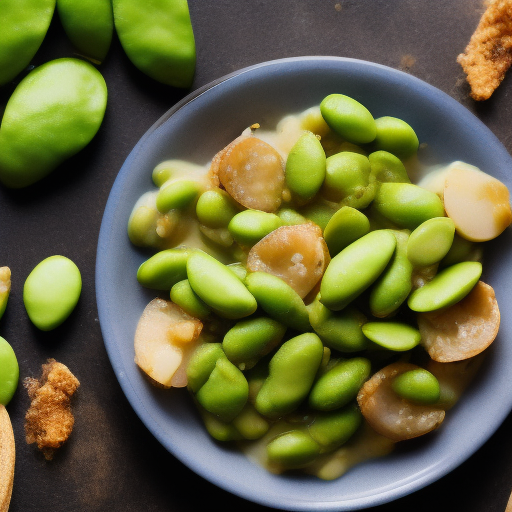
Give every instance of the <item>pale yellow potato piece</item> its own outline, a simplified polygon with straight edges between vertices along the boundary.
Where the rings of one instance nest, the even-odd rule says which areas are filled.
[[[358,394],[357,399],[360,408],[363,415],[372,428],[378,433],[394,441],[402,441],[423,435],[439,427],[445,418],[445,411],[433,405],[418,405],[398,396],[391,387],[392,381],[395,377],[407,371],[418,369],[416,365],[408,363],[393,363],[377,372],[363,385]]]
[[[254,245],[249,252],[247,260],[247,269],[253,272],[260,271],[275,275],[283,280],[288,284],[303,298],[312,290],[322,277],[329,260],[328,248],[323,238],[321,228],[313,223],[279,227]]]
[[[138,323],[134,339],[135,357],[135,362],[150,378],[152,383],[160,387],[185,387],[187,383],[185,368],[187,362],[191,354],[197,345],[202,328],[202,322],[186,313],[178,306],[172,302],[156,298],[147,305]]]
[[[500,312],[493,288],[480,280],[470,293],[458,303],[448,308],[436,311],[421,313],[417,315],[418,324],[422,339],[422,343],[433,360],[443,363],[467,359],[480,353],[484,350],[493,342],[497,335],[500,323]]]
[[[512,213],[509,200],[509,192],[506,186],[499,180],[483,172],[476,167],[458,162],[451,165],[446,175],[444,186],[444,205],[447,215],[454,221],[457,232],[463,237],[469,240],[478,242],[491,240],[503,232],[512,223]]]
[[[15,460],[15,442],[12,425],[6,408],[0,404],[0,512],[7,512],[9,508],[12,492],[14,478]]]
[[[271,212],[276,211],[281,204],[285,181],[284,162],[278,151],[269,144],[253,136],[242,135],[236,139],[214,157],[210,169],[210,175],[214,184],[220,183],[235,201],[248,208]]]

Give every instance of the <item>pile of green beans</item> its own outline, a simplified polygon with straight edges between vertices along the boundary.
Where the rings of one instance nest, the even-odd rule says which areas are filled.
[[[356,400],[362,386],[376,371],[395,361],[424,361],[428,356],[423,348],[414,314],[447,308],[463,299],[480,279],[482,268],[480,261],[467,261],[475,244],[456,236],[454,222],[446,216],[440,196],[411,182],[405,165],[414,160],[420,143],[412,127],[403,120],[387,116],[377,119],[355,99],[332,93],[321,102],[319,122],[327,123],[329,133],[324,139],[305,129],[289,153],[283,167],[288,197],[274,213],[243,207],[222,188],[155,168],[153,179],[158,189],[153,198],[135,207],[127,225],[132,243],[159,251],[141,264],[136,277],[142,286],[169,292],[171,300],[204,323],[204,333],[212,323],[218,327],[193,354],[187,366],[188,386],[209,433],[219,441],[264,439],[268,466],[278,471],[307,467],[321,455],[333,452],[358,433],[364,420]],[[245,264],[249,250],[278,228],[315,222],[320,226],[331,258],[317,287],[303,299],[285,280],[268,272],[248,270]],[[421,367],[402,374],[393,381],[392,389],[400,398],[418,404],[436,404],[441,399],[441,385],[434,375]],[[202,246],[172,246],[179,225],[192,218],[202,232]],[[332,151],[332,140],[337,142],[339,150]]]

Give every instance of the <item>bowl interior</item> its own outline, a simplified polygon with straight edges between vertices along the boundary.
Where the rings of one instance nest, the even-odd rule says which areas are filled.
[[[101,328],[110,360],[125,394],[138,415],[162,445],[197,473],[226,490],[257,503],[289,510],[355,510],[387,502],[423,487],[455,468],[483,444],[506,417],[512,405],[512,382],[511,378],[512,345],[504,342],[511,336],[510,307],[504,296],[512,288],[509,253],[512,241],[509,231],[488,245],[485,255],[483,280],[494,286],[501,310],[502,320],[499,336],[492,346],[480,375],[457,406],[447,414],[447,419],[440,430],[389,456],[359,465],[337,480],[325,481],[310,477],[272,475],[237,452],[216,443],[206,433],[185,390],[161,391],[150,386],[134,364],[133,336],[139,316],[156,293],[138,286],[135,270],[149,255],[131,246],[126,234],[127,221],[135,201],[152,187],[151,174],[153,167],[165,159],[177,158],[203,164],[248,126],[258,121],[263,128],[273,128],[277,120],[286,114],[299,112],[320,102],[326,95],[337,92],[351,96],[363,103],[376,118],[385,115],[402,118],[414,128],[425,148],[421,150],[421,159],[428,164],[445,164],[458,159],[474,165],[512,186],[508,174],[512,159],[493,134],[474,116],[449,96],[410,75],[378,65],[349,59],[312,57],[275,61],[249,68],[192,94],[155,124],[135,147],[123,166],[112,189],[103,218],[98,247],[96,276],[97,300]]]

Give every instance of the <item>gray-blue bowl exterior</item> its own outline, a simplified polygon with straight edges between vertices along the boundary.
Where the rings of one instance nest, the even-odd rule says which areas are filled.
[[[195,91],[158,120],[133,149],[117,176],[107,203],[98,241],[96,272],[96,289],[99,318],[107,352],[122,389],[141,420],[166,449],[201,476],[229,492],[263,505],[294,511],[340,511],[357,510],[391,501],[422,488],[448,473],[474,453],[492,434],[507,416],[512,406],[512,380],[511,307],[506,295],[512,288],[510,261],[512,239],[509,230],[486,248],[483,279],[494,287],[502,314],[500,333],[491,348],[479,376],[456,407],[447,413],[447,418],[441,428],[424,439],[403,446],[391,455],[359,465],[337,480],[325,481],[308,476],[272,475],[240,453],[214,442],[206,432],[185,390],[159,390],[148,384],[134,363],[133,337],[140,313],[155,294],[141,287],[136,280],[136,269],[149,255],[131,246],[126,233],[127,221],[136,199],[152,188],[151,173],[155,165],[166,159],[178,158],[204,164],[248,126],[256,122],[269,129],[285,114],[299,112],[318,103],[329,93],[342,93],[358,99],[377,117],[389,115],[404,119],[413,126],[421,143],[428,145],[422,151],[425,162],[441,164],[461,160],[477,166],[511,186],[512,158],[488,128],[458,102],[439,90],[405,73],[369,62],[333,57],[301,57],[268,62],[244,69]]]

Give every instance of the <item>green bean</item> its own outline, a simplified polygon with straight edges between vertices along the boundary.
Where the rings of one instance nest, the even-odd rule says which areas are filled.
[[[410,350],[419,344],[421,340],[421,335],[419,330],[407,324],[400,322],[367,322],[362,328],[365,335],[373,342],[389,350],[396,351],[406,351]]]
[[[157,253],[141,264],[137,272],[137,280],[142,286],[153,289],[170,291],[175,284],[187,278],[187,273],[186,266],[188,259],[193,252],[191,249],[167,249]]]
[[[433,374],[422,368],[407,371],[394,378],[392,382],[392,389],[401,397],[414,402],[422,404],[432,404],[438,402],[440,398],[440,385],[438,380]]]
[[[184,280],[180,281],[173,285],[170,291],[170,296],[171,300],[187,313],[196,318],[203,320],[209,317],[211,313],[211,309],[198,297],[192,289],[187,278]]]
[[[388,182],[401,183],[411,183],[406,169],[401,160],[390,152],[389,151],[378,151],[372,152],[368,157],[371,167],[371,175],[373,179],[380,183]]]
[[[269,422],[258,413],[252,404],[247,403],[242,410],[233,420],[232,424],[234,426],[244,439],[253,440],[258,439],[265,435],[269,429],[270,425]]]
[[[331,257],[333,257],[346,247],[369,232],[370,230],[370,223],[368,219],[363,213],[356,209],[348,206],[343,206],[331,217],[324,230],[324,238],[329,250]]]
[[[46,258],[35,267],[26,279],[23,290],[23,299],[26,310],[32,323],[41,330],[46,331],[52,330],[64,322],[74,309],[78,302],[82,287],[82,281],[79,269],[71,260],[63,256],[57,255]]]
[[[11,287],[11,272],[9,267],[3,266],[5,267],[0,267],[0,319],[1,319],[6,309],[10,293]]]
[[[188,386],[191,391],[195,393],[205,384],[216,365],[217,360],[225,356],[221,343],[206,343],[197,347],[190,359],[186,369],[187,374]]]
[[[276,214],[255,210],[248,209],[236,214],[229,223],[228,230],[236,242],[245,247],[251,247],[267,235],[282,225],[282,221]]]
[[[14,351],[9,343],[4,338],[0,337],[0,404],[6,406],[12,398],[17,388],[19,377],[19,365]]]
[[[157,208],[160,213],[165,213],[173,209],[185,209],[192,205],[197,198],[202,188],[198,182],[190,180],[177,180],[161,188],[156,198],[156,204]]]
[[[298,430],[293,430],[279,435],[268,443],[267,448],[267,455],[270,463],[289,469],[302,467],[313,461],[321,453],[320,446],[313,439],[312,437],[305,432]]]
[[[377,150],[384,150],[404,159],[409,158],[417,152],[419,145],[418,137],[410,125],[403,120],[388,116],[375,119],[376,129],[376,136],[372,145]]]
[[[453,242],[455,231],[455,224],[449,217],[437,217],[428,220],[419,225],[410,235],[407,247],[407,257],[412,264],[418,266],[429,266],[439,262],[446,256]]]
[[[199,197],[196,207],[196,214],[199,222],[210,228],[226,228],[231,220],[239,211],[239,209],[233,200],[224,190],[218,189],[212,189],[202,193]]]

